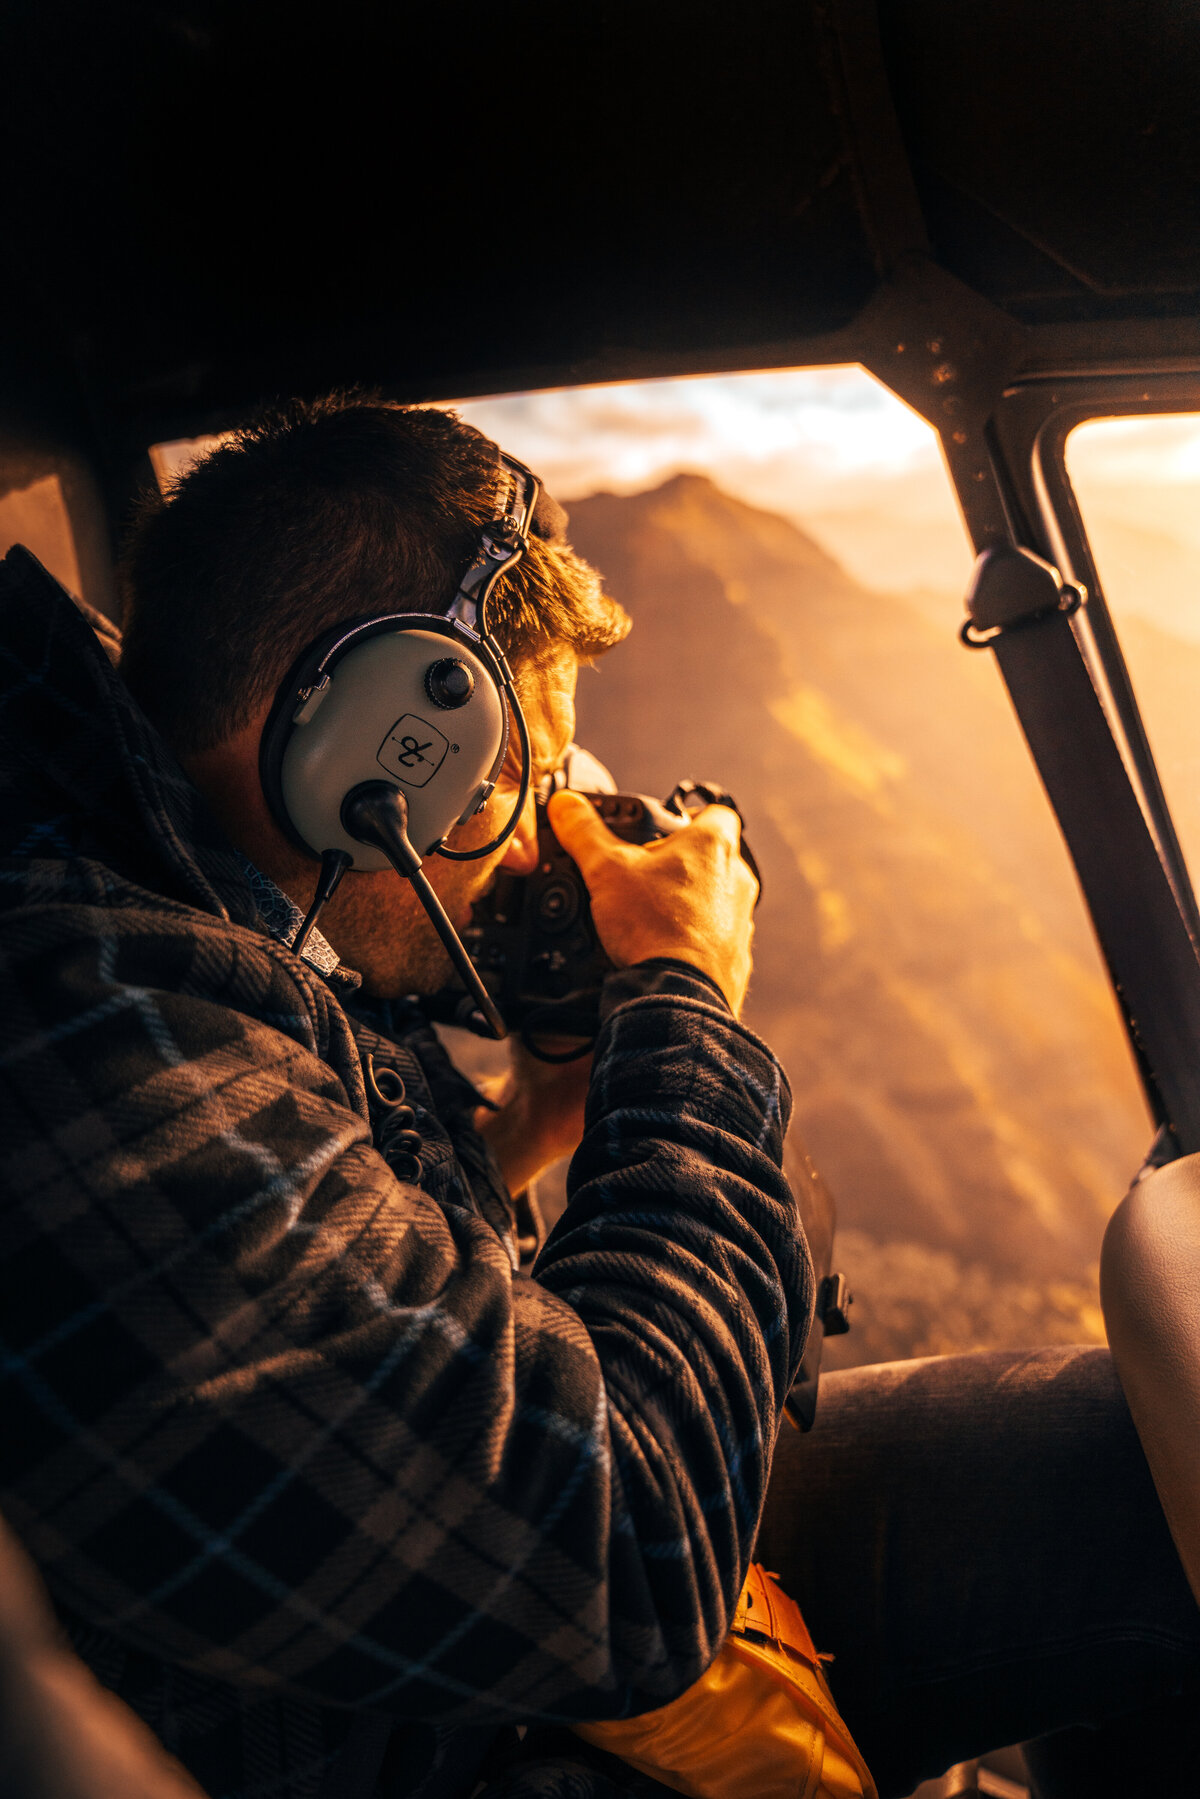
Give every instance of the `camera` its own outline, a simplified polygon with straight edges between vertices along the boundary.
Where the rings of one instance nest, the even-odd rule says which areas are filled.
[[[573,744],[557,774],[544,783],[536,795],[538,863],[527,877],[500,869],[486,893],[476,902],[462,941],[507,1026],[537,1057],[561,1062],[588,1053],[599,1028],[599,999],[604,978],[613,968],[596,935],[586,887],[577,865],[557,841],[546,814],[550,794],[566,786],[583,794],[615,836],[629,843],[646,844],[689,826],[693,813],[714,802],[739,810],[730,796],[715,783],[684,780],[661,802],[642,794],[618,792],[612,776],[593,755]],[[429,1004],[432,1017],[472,1027],[470,997],[461,991],[446,989]],[[757,865],[743,838],[742,853],[758,879]],[[575,1040],[566,1046],[549,1045],[555,1039]]]
[[[742,816],[731,796],[715,783],[681,780],[662,803],[641,794],[619,792],[609,771],[590,753],[573,744],[558,772],[536,793],[538,862],[534,873],[520,877],[502,868],[475,906],[463,940],[483,983],[506,1023],[536,1058],[563,1063],[590,1053],[599,1029],[599,1000],[604,979],[613,967],[595,932],[586,886],[577,865],[557,841],[546,814],[550,795],[565,786],[583,794],[616,837],[643,845],[690,826],[692,814],[711,804],[724,804]],[[792,1423],[807,1431],[814,1419],[823,1339],[848,1330],[851,1296],[843,1274],[830,1272],[834,1225],[834,1202],[802,1150],[804,1178],[796,1188],[817,1279],[815,1318],[786,1408]],[[425,1003],[432,1019],[474,1028],[473,1001],[462,988],[446,988]],[[762,887],[758,866],[742,832],[741,853]]]

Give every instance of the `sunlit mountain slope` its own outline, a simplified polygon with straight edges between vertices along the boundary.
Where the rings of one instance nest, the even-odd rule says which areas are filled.
[[[702,477],[680,476],[646,495],[595,497],[572,505],[572,537],[634,614],[634,636],[580,680],[579,738],[610,764],[623,786],[664,795],[681,774],[719,777],[739,796],[765,876],[749,1022],[777,1047],[793,1081],[797,1127],[839,1199],[842,1255],[859,1293],[858,1329],[835,1354],[845,1361],[987,1342],[1024,1342],[1098,1335],[1093,1276],[1103,1224],[1141,1156],[1149,1130],[1068,865],[992,665],[902,600],[865,590],[796,526],[730,498]]]

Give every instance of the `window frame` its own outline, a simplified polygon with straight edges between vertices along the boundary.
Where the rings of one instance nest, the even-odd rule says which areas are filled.
[[[1116,838],[1100,845],[1100,856],[1081,857],[1060,805],[1065,775],[1046,766],[1044,728],[1042,756],[1029,744],[1063,833],[1116,988],[1116,995],[1153,1114],[1175,1128],[1176,1147],[1186,1153],[1200,1149],[1200,1090],[1187,1107],[1192,1120],[1179,1130],[1173,1106],[1164,1105],[1164,1089],[1191,1094],[1200,1064],[1200,911],[1068,471],[1066,453],[1071,432],[1083,424],[1107,418],[1200,412],[1200,372],[1193,361],[1175,363],[1164,359],[1150,367],[1044,371],[1006,387],[986,431],[990,469],[1011,544],[1032,550],[1087,589],[1087,602],[1067,622],[1148,834],[1184,938],[1176,931],[1171,945],[1152,921],[1166,917],[1157,878],[1147,858],[1140,896],[1121,927],[1127,935],[1143,931],[1135,979],[1122,978],[1121,942],[1114,943],[1112,915],[1097,887],[1121,850]],[[1030,741],[1030,697],[1013,702]],[[1073,746],[1062,729],[1057,747],[1069,763]],[[1054,694],[1037,695],[1043,715],[1053,709]],[[1065,780],[1087,781],[1079,760]]]

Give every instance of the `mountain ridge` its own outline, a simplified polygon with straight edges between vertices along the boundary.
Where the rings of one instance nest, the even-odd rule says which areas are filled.
[[[608,762],[622,786],[663,793],[683,774],[719,777],[738,795],[765,876],[747,1021],[777,1048],[793,1080],[799,1129],[837,1196],[847,1237],[893,1286],[905,1269],[961,1267],[966,1290],[980,1291],[979,1269],[989,1269],[997,1291],[1021,1296],[988,1320],[973,1301],[980,1334],[995,1333],[1000,1313],[1029,1329],[1031,1292],[1070,1294],[1069,1304],[1045,1301],[1050,1326],[1095,1336],[1094,1269],[1103,1223],[1137,1163],[1148,1133],[1127,1053],[1063,853],[993,671],[899,599],[865,589],[793,521],[748,506],[703,477],[681,475],[642,495],[598,495],[572,504],[572,539],[632,611],[633,637],[580,681],[578,738]],[[895,1319],[913,1312],[891,1304],[850,1354],[906,1353]]]

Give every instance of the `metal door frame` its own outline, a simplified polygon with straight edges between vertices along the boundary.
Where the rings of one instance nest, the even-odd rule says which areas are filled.
[[[1005,385],[985,426],[987,481],[955,484],[980,550],[1002,543],[1032,551],[1086,590],[1086,603],[1073,613],[1023,621],[1020,664],[1001,665],[1015,709],[1071,855],[1134,1051],[1151,1110],[1177,1152],[1200,1151],[1200,913],[1067,468],[1066,447],[1071,431],[1085,422],[1110,417],[1200,412],[1200,360],[1156,359],[1141,367],[1029,372]],[[1109,795],[1106,808],[1088,790],[1092,784]],[[1079,666],[1067,648],[1068,632]],[[1004,528],[997,532],[997,504]]]

